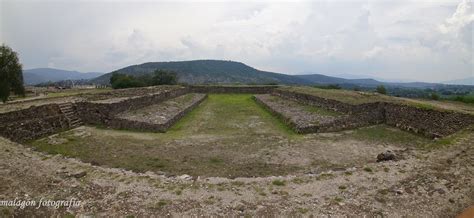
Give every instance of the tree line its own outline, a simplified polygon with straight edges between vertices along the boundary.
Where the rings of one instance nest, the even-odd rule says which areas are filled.
[[[136,87],[154,86],[159,85],[173,85],[177,84],[177,73],[170,71],[157,69],[151,74],[145,74],[140,76],[136,76],[118,73],[113,73],[110,79],[110,83],[113,89],[133,88]]]

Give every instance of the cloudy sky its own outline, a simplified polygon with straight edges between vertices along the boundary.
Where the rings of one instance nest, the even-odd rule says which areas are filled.
[[[256,3],[247,1],[69,1],[0,0],[0,40],[19,52],[24,68],[51,67],[70,70],[107,72],[130,65],[153,61],[165,61],[203,59],[219,59],[240,61],[259,69],[290,74],[310,72],[332,75],[348,74],[365,75],[379,78],[427,81],[442,81],[474,76],[473,39],[474,12],[471,0],[443,1],[397,0],[334,1],[297,1],[287,2],[261,1]]]

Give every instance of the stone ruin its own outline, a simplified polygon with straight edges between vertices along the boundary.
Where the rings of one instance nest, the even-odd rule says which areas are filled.
[[[83,125],[97,125],[112,128],[164,132],[186,114],[205,100],[207,93],[248,93],[255,94],[254,99],[273,114],[279,117],[297,133],[309,133],[337,131],[384,123],[395,127],[431,138],[437,138],[446,136],[456,132],[474,123],[474,116],[457,112],[418,108],[413,106],[384,102],[379,102],[353,105],[331,99],[322,98],[312,95],[278,89],[278,86],[193,86],[183,87],[175,86],[162,88],[145,88],[122,90],[115,90],[110,92],[91,95],[87,98],[77,101],[46,104],[9,112],[0,113],[0,135],[17,142],[22,142],[33,140]],[[124,113],[132,111],[139,111],[185,95],[190,93],[197,93],[189,103],[174,109],[171,116],[164,118],[158,122],[148,122],[142,119],[128,118]],[[271,102],[269,96],[277,97],[289,101],[293,101],[305,105],[312,106],[337,113],[339,115],[323,115],[309,119],[315,121],[310,123],[298,118],[299,111],[283,110],[278,103]]]

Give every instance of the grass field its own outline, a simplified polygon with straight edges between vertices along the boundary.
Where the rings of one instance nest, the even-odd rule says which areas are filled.
[[[140,172],[151,171],[161,171],[175,175],[185,174],[205,176],[244,177],[297,174],[309,171],[329,169],[335,167],[348,167],[373,161],[377,154],[387,149],[397,149],[429,143],[426,139],[387,126],[377,126],[351,131],[335,133],[298,135],[254,102],[251,95],[239,94],[211,94],[201,105],[182,119],[166,133],[148,133],[119,130],[112,130],[93,127],[82,127],[29,143],[39,150],[54,154],[58,153],[72,157],[76,157],[92,164],[123,168]]]

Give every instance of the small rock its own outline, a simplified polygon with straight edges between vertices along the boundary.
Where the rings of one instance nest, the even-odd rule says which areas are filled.
[[[397,189],[396,188],[395,193],[399,195],[403,194],[403,190],[401,189]]]
[[[78,172],[76,173],[70,174],[70,177],[79,178],[81,178],[87,175],[87,172],[85,171],[80,171],[82,172]]]
[[[441,193],[441,195],[446,193],[446,191],[444,189],[440,188],[439,188],[434,191],[437,191],[440,195]]]
[[[57,169],[56,174],[64,174],[68,172],[63,170],[62,170],[58,170]]]
[[[192,178],[192,176],[185,174],[182,175],[177,178],[181,179],[186,180],[191,180]]]
[[[389,150],[387,151],[386,151],[377,155],[377,162],[387,161],[391,160],[395,160],[396,158],[395,153]]]

